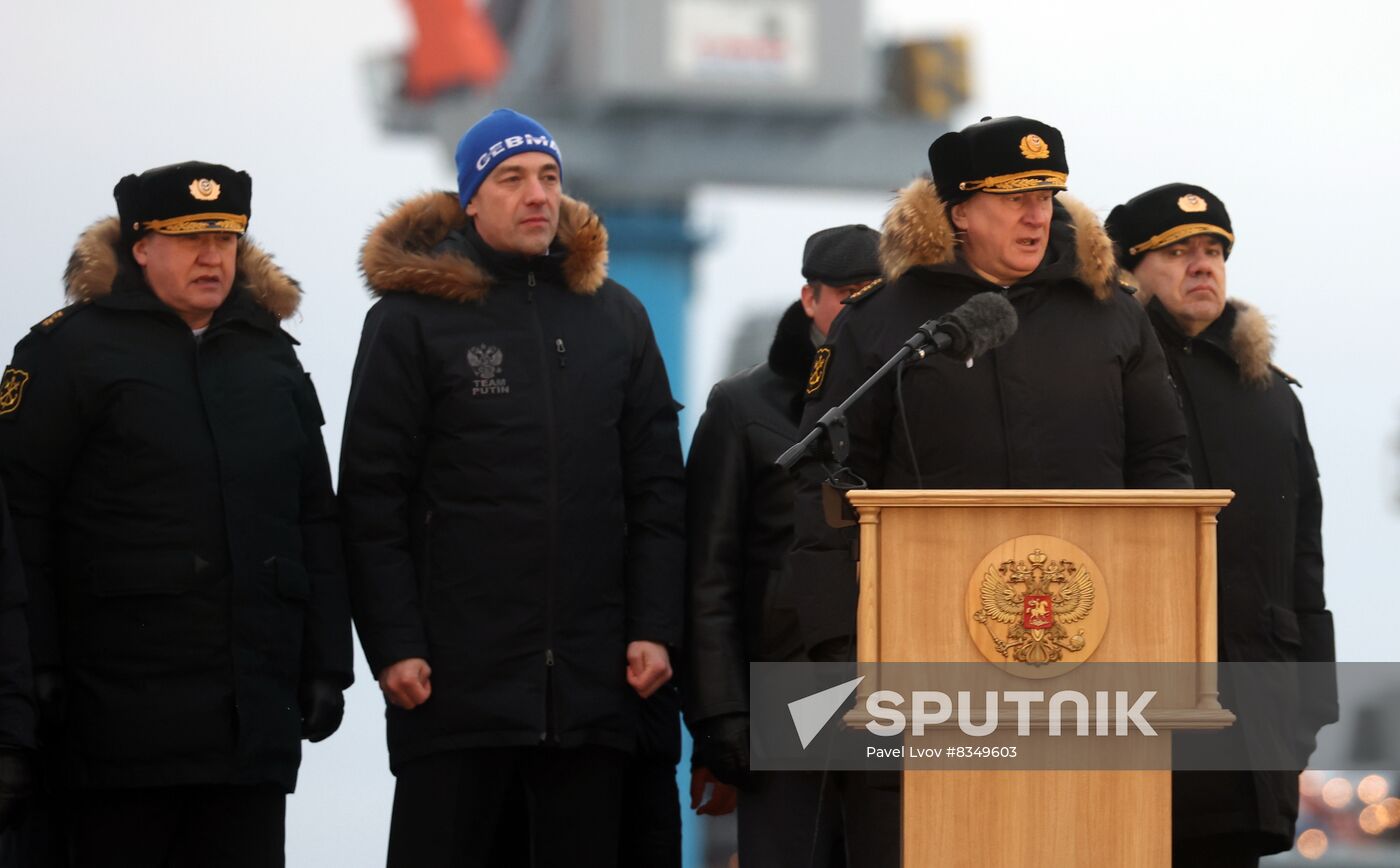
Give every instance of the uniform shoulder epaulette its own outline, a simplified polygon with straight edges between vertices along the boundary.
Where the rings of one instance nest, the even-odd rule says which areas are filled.
[[[1298,388],[1302,388],[1302,383],[1293,376],[1276,365],[1270,363],[1270,368],[1278,374],[1290,385]]]
[[[1115,277],[1115,281],[1119,290],[1129,295],[1136,295],[1140,287],[1134,275],[1129,271],[1125,269],[1119,269]]]
[[[869,297],[886,284],[884,278],[877,278],[860,287],[854,291],[841,302],[848,305],[855,303]]]
[[[53,312],[38,323],[31,327],[31,332],[44,333],[50,333],[70,320],[78,313],[89,306],[89,300],[83,300],[69,305]]]

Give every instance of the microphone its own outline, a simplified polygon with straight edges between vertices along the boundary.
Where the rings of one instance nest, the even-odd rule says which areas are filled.
[[[944,317],[925,322],[914,336],[904,345],[921,357],[938,353],[950,353],[960,358],[970,360],[1006,342],[1017,331],[1018,319],[1015,310],[1002,294],[989,291],[977,294]]]
[[[811,450],[825,448],[822,454],[843,463],[849,451],[845,414],[851,405],[888,374],[915,354],[921,359],[933,353],[950,352],[968,361],[1007,341],[1017,331],[1018,319],[1014,308],[999,292],[988,291],[976,295],[944,317],[925,322],[910,340],[840,404],[828,410],[808,433],[780,456],[775,463],[790,473],[800,459]],[[817,440],[826,439],[826,447],[818,447]]]

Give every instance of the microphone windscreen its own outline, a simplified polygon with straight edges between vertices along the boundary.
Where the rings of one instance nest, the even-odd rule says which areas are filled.
[[[955,352],[965,358],[976,358],[987,351],[1004,343],[1016,332],[1018,320],[1014,307],[1002,294],[990,291],[977,294],[946,316],[946,321],[960,329],[965,337],[965,346],[955,346]]]

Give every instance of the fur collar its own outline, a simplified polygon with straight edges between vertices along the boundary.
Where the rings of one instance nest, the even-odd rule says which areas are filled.
[[[1271,327],[1265,315],[1252,305],[1234,298],[1227,300],[1228,305],[1234,308],[1235,317],[1229,340],[1229,351],[1239,367],[1241,380],[1247,384],[1257,386],[1267,386],[1271,380],[1271,364],[1274,342]]]
[[[467,218],[454,192],[424,194],[401,203],[371,231],[361,251],[361,270],[372,293],[410,292],[457,301],[477,301],[485,297],[494,278],[478,263],[458,253],[434,249],[453,232],[465,229]],[[607,233],[598,216],[585,204],[566,196],[561,199],[558,231],[555,241],[566,249],[561,265],[564,281],[572,293],[594,295],[607,277]]]
[[[96,222],[83,232],[76,243],[64,273],[65,294],[70,303],[89,301],[110,294],[118,271],[118,258],[122,243],[119,223],[115,216]],[[237,250],[235,283],[241,283],[255,302],[282,321],[297,311],[301,297],[301,286],[274,263],[272,257],[244,236],[239,239]]]
[[[781,318],[769,350],[768,359],[769,367],[782,378],[805,384],[810,372],[816,349],[812,341],[812,320],[806,315],[800,300],[788,307]]]
[[[881,262],[886,279],[893,281],[915,267],[952,264],[956,259],[957,238],[932,180],[919,177],[898,193],[894,204],[884,220],[880,245]],[[1091,290],[1097,300],[1106,301],[1118,290],[1118,272],[1110,241],[1097,218],[1089,208],[1073,198],[1060,194],[1055,198],[1067,211],[1075,233],[1076,277]]]
[[[1272,364],[1274,341],[1270,324],[1265,315],[1251,304],[1235,298],[1227,298],[1226,306],[1219,317],[1194,338],[1187,338],[1159,300],[1154,297],[1147,302],[1148,313],[1159,335],[1166,344],[1187,347],[1193,340],[1204,342],[1230,358],[1238,369],[1240,381],[1247,386],[1265,389],[1272,383],[1272,372],[1276,371],[1290,383],[1300,385],[1295,379]]]

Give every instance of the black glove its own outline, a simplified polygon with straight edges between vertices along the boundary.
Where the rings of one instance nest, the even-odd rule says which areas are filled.
[[[7,829],[19,813],[35,788],[35,773],[32,753],[26,750],[6,747],[0,747],[0,831]]]
[[[697,722],[693,728],[694,744],[692,765],[708,768],[714,776],[724,783],[742,788],[747,787],[749,772],[749,716],[744,713],[733,713],[710,718]]]
[[[303,683],[300,692],[300,704],[302,712],[302,737],[314,743],[328,738],[340,727],[344,713],[344,698],[342,689],[331,679],[315,676]]]

